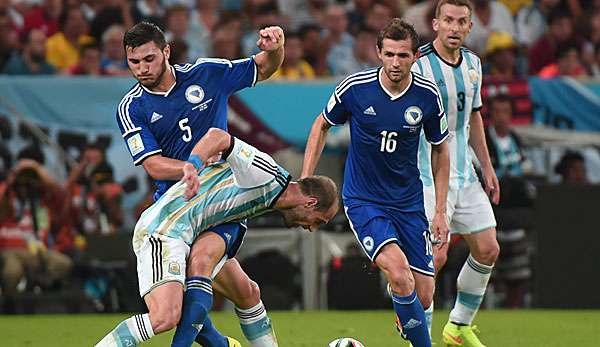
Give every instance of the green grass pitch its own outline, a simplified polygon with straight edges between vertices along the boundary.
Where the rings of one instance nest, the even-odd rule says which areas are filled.
[[[529,347],[542,346],[546,347],[559,346],[595,347],[600,346],[600,311],[512,310],[489,310],[479,312],[476,323],[481,329],[480,337],[488,347],[524,346]],[[327,347],[328,342],[339,337],[353,337],[364,343],[365,347],[407,346],[407,343],[400,339],[395,331],[392,310],[388,311],[364,311],[342,312],[338,311],[306,312],[270,312],[278,337],[280,347]],[[50,347],[92,346],[121,320],[130,316],[125,314],[117,315],[74,315],[0,316],[0,346],[7,347],[41,346]],[[245,347],[250,345],[242,338],[237,319],[232,312],[219,312],[211,314],[213,320],[223,333],[238,338]],[[447,318],[448,311],[437,311],[434,317],[433,341],[442,347],[440,335],[442,327]],[[141,346],[169,346],[173,331],[154,338]]]

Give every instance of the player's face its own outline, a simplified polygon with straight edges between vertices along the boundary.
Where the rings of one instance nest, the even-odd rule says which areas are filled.
[[[127,60],[129,68],[135,78],[144,86],[148,88],[154,88],[160,84],[167,69],[167,63],[170,52],[170,48],[168,45],[162,50],[152,41],[134,48],[127,46],[126,48]]]
[[[393,83],[398,83],[405,79],[410,72],[410,68],[416,60],[416,56],[413,52],[412,41],[408,38],[404,40],[394,40],[386,38],[382,42],[382,46],[380,50],[378,50],[378,57],[382,63],[384,72],[389,80]]]
[[[461,47],[466,37],[469,33],[472,27],[469,8],[465,6],[459,6],[448,4],[444,4],[440,9],[439,17],[433,19],[433,30],[437,33],[437,37],[445,48],[449,50],[455,50]]]
[[[310,206],[302,205],[288,210],[282,211],[286,227],[290,228],[295,227],[300,227],[311,232],[316,230],[320,226],[326,224],[334,217],[338,210],[337,200],[328,211],[317,211],[314,207],[314,205]]]

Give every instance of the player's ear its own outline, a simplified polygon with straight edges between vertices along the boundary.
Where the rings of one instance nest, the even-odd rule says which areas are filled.
[[[434,32],[437,32],[439,29],[439,22],[437,18],[433,18],[432,21],[432,25]]]
[[[305,202],[304,206],[307,208],[315,208],[318,203],[318,201],[317,197],[313,196],[309,196],[305,201]]]
[[[169,60],[170,56],[170,45],[168,44],[167,43],[164,49],[163,48],[163,53],[165,57],[166,60]]]

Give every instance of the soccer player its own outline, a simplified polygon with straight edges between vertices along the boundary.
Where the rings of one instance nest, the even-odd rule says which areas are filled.
[[[136,255],[140,294],[148,304],[149,314],[137,315],[122,322],[95,346],[101,347],[118,346],[135,346],[157,334],[169,330],[172,326],[165,324],[163,311],[180,311],[183,300],[193,299],[184,303],[183,310],[195,308],[194,314],[182,317],[172,346],[191,346],[197,333],[202,327],[212,306],[212,279],[227,259],[227,249],[231,247],[238,249],[241,245],[241,239],[223,238],[210,228],[220,223],[238,221],[273,210],[281,211],[287,227],[299,226],[311,231],[332,219],[338,211],[338,196],[336,184],[329,178],[321,176],[310,176],[293,183],[288,172],[277,164],[271,157],[220,129],[211,128],[193,149],[189,161],[183,168],[183,180],[171,187],[154,204],[144,211],[136,225],[133,237],[133,247]],[[197,260],[194,276],[186,276],[186,262],[192,244],[203,253]],[[225,162],[204,166],[207,159],[221,152]],[[186,299],[182,298],[184,283],[186,288]]]
[[[432,300],[434,280],[431,236],[424,209],[423,194],[417,163],[417,152],[421,128],[425,132],[427,141],[432,143],[431,159],[437,197],[436,212],[431,228],[438,242],[446,243],[448,229],[445,216],[449,163],[449,156],[445,140],[448,135],[446,118],[437,87],[422,76],[409,70],[415,61],[418,44],[418,37],[412,26],[399,19],[393,19],[377,36],[377,54],[383,66],[354,74],[342,81],[335,89],[325,108],[314,122],[307,143],[302,172],[303,177],[313,173],[322,151],[329,128],[349,121],[351,138],[344,174],[343,200],[345,212],[357,240],[366,254],[383,272],[391,286],[393,304],[398,320],[398,327],[415,347],[431,346],[423,307],[428,308]]]
[[[142,165],[149,175],[153,177],[158,188],[155,194],[156,200],[172,185],[182,177],[182,168],[193,147],[211,126],[227,130],[227,103],[229,95],[243,88],[250,87],[272,75],[281,64],[284,53],[284,34],[280,27],[270,27],[260,30],[260,38],[257,44],[262,52],[250,58],[233,61],[222,59],[200,59],[193,63],[178,65],[169,65],[170,46],[166,44],[164,34],[156,25],[142,22],[129,29],[124,37],[124,45],[130,70],[138,82],[124,97],[118,106],[117,121],[135,165]],[[251,281],[234,258],[235,251],[228,247],[227,252],[230,258],[215,281],[215,288],[235,303],[243,333],[254,347],[276,347],[277,343],[271,324],[261,300],[258,285]],[[244,221],[212,227],[212,231],[217,233],[225,239],[227,234],[234,240],[242,239],[246,230]],[[204,329],[198,336],[198,342],[211,346],[226,340],[209,324],[205,324]],[[202,256],[192,247],[188,268],[194,273],[196,258]],[[178,312],[170,312],[165,318],[165,325],[177,325]],[[229,343],[234,347],[237,342],[230,338]]]
[[[436,83],[440,91],[448,119],[450,135],[448,142],[451,163],[447,210],[451,233],[460,234],[469,246],[470,254],[458,277],[457,284],[458,294],[448,322],[443,329],[443,340],[446,344],[456,346],[483,346],[473,331],[471,324],[483,298],[492,269],[499,252],[499,246],[496,240],[496,223],[488,196],[496,204],[499,200],[499,184],[489,157],[480,110],[482,106],[481,93],[482,74],[480,59],[472,52],[461,46],[472,27],[471,17],[473,7],[469,0],[439,0],[432,25],[437,37],[432,42],[420,47],[420,55],[413,69]],[[419,166],[424,187],[426,213],[431,220],[434,216],[434,202],[438,201],[432,186],[431,163],[428,157],[429,146],[422,141],[419,150]],[[448,246],[446,245],[434,252],[435,269],[439,270],[446,263]],[[469,144],[473,148],[482,170],[485,192],[479,182],[473,167]]]

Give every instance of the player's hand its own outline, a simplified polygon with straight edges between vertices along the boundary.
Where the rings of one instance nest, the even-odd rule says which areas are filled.
[[[490,197],[492,203],[496,205],[500,202],[500,185],[494,170],[491,166],[487,168],[482,168],[482,173],[484,181],[484,185],[486,194]]]
[[[278,26],[271,26],[263,29],[259,30],[259,39],[256,44],[261,51],[265,51],[267,52],[274,51],[282,47],[283,47],[285,39],[283,29]]]
[[[184,174],[182,180],[187,186],[185,192],[185,198],[188,200],[195,196],[199,189],[199,181],[197,178],[198,172],[194,166],[190,163],[185,163],[183,169]]]
[[[440,248],[448,242],[448,237],[449,229],[446,214],[440,212],[436,212],[432,220],[431,225],[431,231],[433,235],[434,239],[433,241],[436,248]]]

